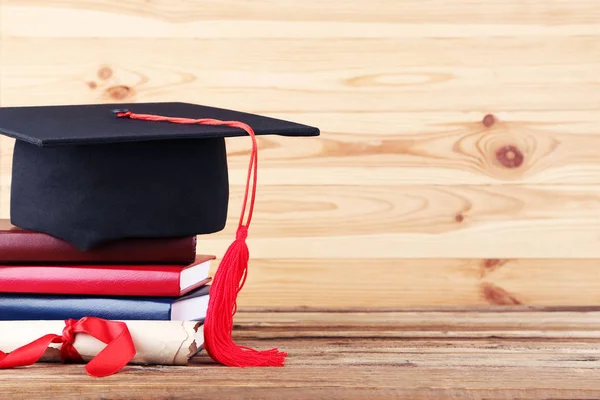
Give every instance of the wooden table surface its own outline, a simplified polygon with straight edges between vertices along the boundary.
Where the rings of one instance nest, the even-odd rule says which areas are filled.
[[[518,307],[497,309],[424,311],[417,310],[358,312],[350,310],[343,312],[240,312],[236,318],[236,340],[241,344],[265,348],[277,347],[290,353],[285,368],[257,368],[241,369],[216,366],[205,356],[197,358],[189,367],[130,366],[116,375],[100,379],[87,377],[81,365],[38,364],[29,368],[1,371],[0,389],[7,399],[17,396],[69,399],[166,398],[212,399],[219,398],[301,399],[418,398],[521,399],[558,398],[588,399],[600,397],[600,309],[535,309]]]

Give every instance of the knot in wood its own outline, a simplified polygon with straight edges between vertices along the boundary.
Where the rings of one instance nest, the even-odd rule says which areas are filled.
[[[100,68],[97,73],[98,78],[102,80],[106,80],[113,76],[113,71],[110,67],[106,66],[104,66]]]
[[[490,127],[494,124],[496,119],[494,115],[492,114],[486,114],[482,120],[482,122],[484,126],[489,128]]]
[[[512,145],[501,147],[501,148],[497,150],[496,155],[497,160],[506,168],[517,168],[523,164],[524,158],[523,154],[517,147]]]
[[[112,99],[120,100],[124,99],[131,95],[132,90],[130,87],[123,85],[117,85],[119,86],[114,86],[107,89],[106,91],[109,97],[114,98]]]

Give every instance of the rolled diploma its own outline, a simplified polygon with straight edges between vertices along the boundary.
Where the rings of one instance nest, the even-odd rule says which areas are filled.
[[[203,342],[203,331],[201,322],[193,321],[121,321],[126,323],[136,348],[136,354],[129,364],[168,365],[186,365],[190,358],[201,349]],[[61,334],[65,325],[64,321],[0,321],[0,350],[6,353],[10,352],[47,334]],[[106,345],[93,337],[79,332],[75,337],[74,346],[86,363],[95,357]],[[59,351],[61,344],[51,344],[40,361],[45,362],[60,362],[60,355]]]

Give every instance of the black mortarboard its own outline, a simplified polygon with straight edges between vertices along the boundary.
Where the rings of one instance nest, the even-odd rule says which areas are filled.
[[[178,237],[217,232],[225,227],[229,195],[227,161],[224,137],[248,136],[243,129],[221,125],[185,124],[121,118],[128,109],[135,113],[198,119],[206,118],[229,121],[239,121],[249,125],[257,135],[270,134],[289,136],[318,136],[319,130],[313,127],[263,116],[185,103],[138,103],[24,107],[0,107],[0,133],[17,139],[14,149],[10,209],[12,223],[20,228],[47,233],[68,241],[84,251],[105,242],[126,238]]]

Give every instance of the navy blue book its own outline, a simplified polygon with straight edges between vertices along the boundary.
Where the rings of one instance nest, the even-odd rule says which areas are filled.
[[[210,286],[203,286],[181,297],[123,297],[64,295],[12,294],[0,294],[0,320],[54,320],[79,319],[87,316],[91,316],[111,320],[171,320],[200,321],[204,320],[208,306],[209,290]]]

